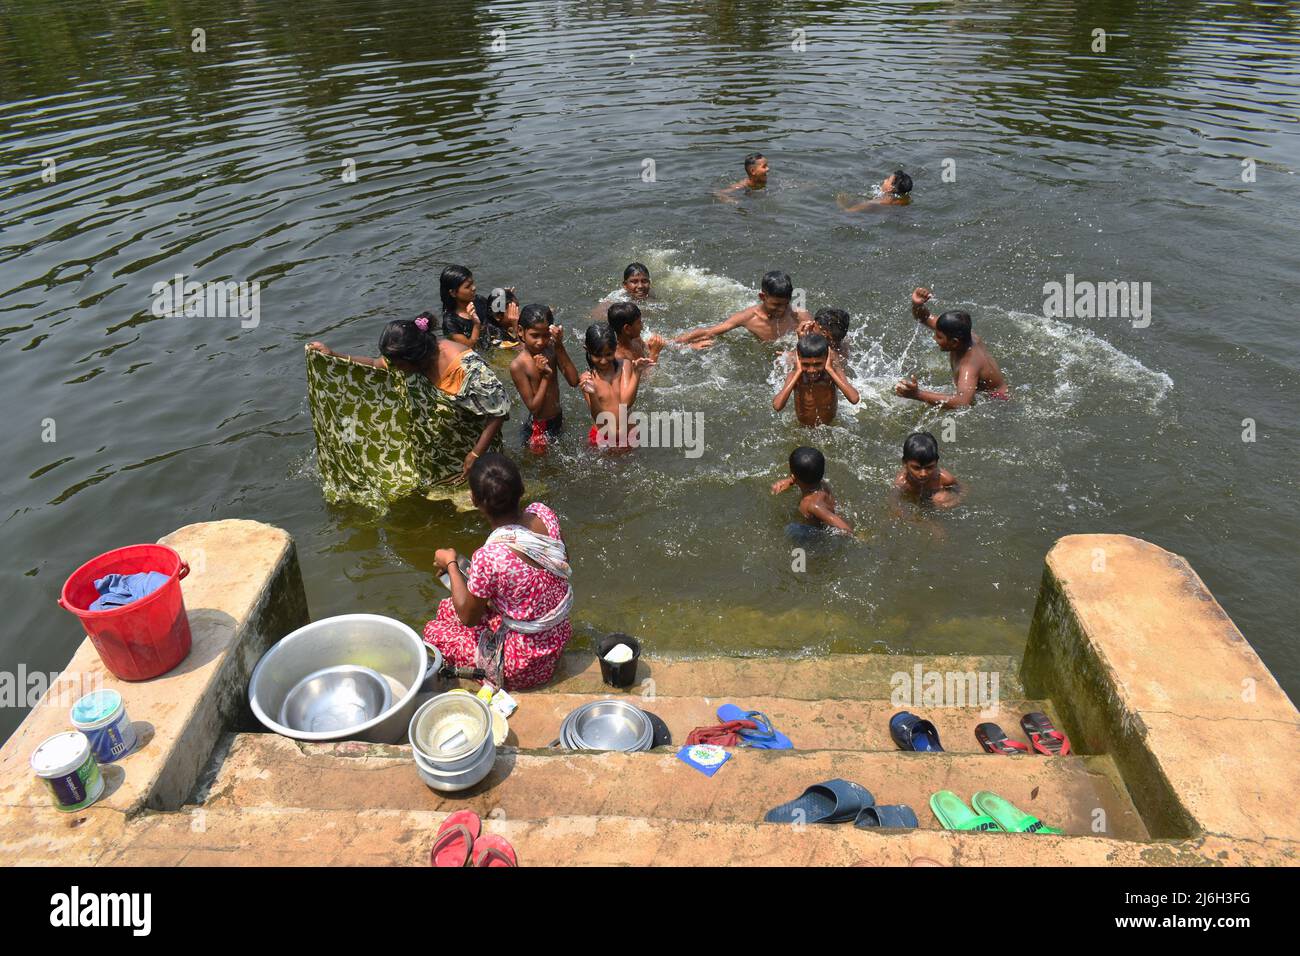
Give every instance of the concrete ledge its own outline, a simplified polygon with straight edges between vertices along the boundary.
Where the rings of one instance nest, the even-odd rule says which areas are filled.
[[[109,840],[124,821],[146,809],[176,809],[192,792],[221,734],[242,721],[247,683],[253,666],[268,645],[307,621],[306,599],[293,541],[285,531],[254,521],[230,520],[186,526],[161,540],[181,553],[192,569],[181,584],[194,642],[189,656],[173,671],[147,682],[124,682],[108,673],[89,639],[84,640],[63,673],[77,676],[84,686],[114,688],[122,694],[131,718],[143,732],[141,748],[127,757],[104,768],[107,792],[94,806],[78,814],[61,815],[51,805],[47,790],[30,772],[29,758],[41,739],[70,728],[70,704],[57,682],[0,750],[0,855],[36,862],[42,859],[90,863],[99,851],[90,839]]]
[[[922,858],[944,866],[1244,866],[1295,865],[1300,858],[1300,844],[1283,841],[1253,842],[1212,837],[1179,843],[1146,844],[1093,837],[966,833],[937,830],[883,833],[859,830],[849,825],[794,828],[775,824],[661,820],[600,816],[554,816],[543,820],[498,817],[484,818],[484,832],[501,834],[516,848],[521,866],[907,866]],[[136,822],[130,839],[101,858],[104,865],[203,866],[427,866],[433,837],[447,813],[424,810],[294,810],[281,808],[187,809],[182,813],[149,815]]]
[[[1061,538],[1049,553],[1021,674],[1032,694],[1051,698],[1079,750],[1111,753],[1154,837],[1189,837],[1208,833],[1252,839],[1300,840],[1300,819],[1294,810],[1294,795],[1300,791],[1300,714],[1185,559],[1139,539],[1120,535],[1077,535]]]

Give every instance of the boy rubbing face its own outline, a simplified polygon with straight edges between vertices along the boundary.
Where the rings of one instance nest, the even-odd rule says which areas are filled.
[[[551,340],[549,327],[543,324],[530,327],[524,330],[523,337],[523,342],[527,351],[533,355],[542,354],[550,344]]]
[[[808,357],[800,356],[799,360],[802,370],[801,381],[807,384],[817,383],[827,378],[826,367],[828,357],[824,355],[817,357]]]

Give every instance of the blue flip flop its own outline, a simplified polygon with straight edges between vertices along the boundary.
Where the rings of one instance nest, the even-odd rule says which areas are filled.
[[[899,748],[906,751],[943,752],[936,727],[929,721],[922,719],[906,711],[902,711],[894,715],[890,720],[889,726],[891,737]]]
[[[912,808],[905,805],[873,806],[863,807],[855,819],[854,826],[863,829],[913,829],[919,826],[918,818]]]
[[[837,823],[855,819],[864,807],[874,804],[874,796],[859,784],[839,779],[833,779],[810,787],[799,797],[772,809],[764,817],[765,822],[782,823]]]
[[[760,726],[756,731],[741,730],[740,735],[744,742],[742,746],[753,749],[793,749],[792,743],[788,737],[776,730],[770,718],[758,711],[747,711],[736,705],[728,703],[720,706],[717,711],[717,717],[722,722],[737,720],[752,720]]]

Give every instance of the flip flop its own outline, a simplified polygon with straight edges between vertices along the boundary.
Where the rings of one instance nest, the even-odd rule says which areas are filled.
[[[874,804],[874,796],[858,784],[840,779],[833,779],[808,787],[800,797],[772,809],[764,817],[765,822],[782,823],[837,823],[855,819],[862,808]]]
[[[445,819],[439,829],[430,854],[430,865],[437,867],[464,867],[470,858],[473,847],[481,832],[481,820],[473,811],[461,810],[453,813]]]
[[[739,735],[745,742],[742,746],[754,749],[793,749],[793,744],[787,736],[776,730],[770,718],[758,711],[747,711],[734,704],[727,703],[718,707],[717,716],[722,723],[734,720],[752,720],[760,726],[756,731],[742,730]]]
[[[474,866],[487,868],[500,867],[518,867],[517,856],[512,846],[503,838],[494,834],[489,834],[481,838],[475,846],[474,859]]]
[[[990,791],[979,791],[972,796],[971,803],[977,811],[994,819],[1002,829],[1008,832],[1022,833],[1062,834],[1061,830],[1047,826],[1039,819],[1020,810],[1002,797]]]
[[[889,805],[887,806],[869,806],[862,809],[854,821],[854,826],[863,829],[916,829],[920,824],[913,809],[904,805]]]
[[[931,722],[920,718],[906,711],[902,711],[892,716],[889,725],[891,737],[899,748],[905,751],[943,752],[937,730]]]
[[[986,752],[1006,755],[1027,754],[1031,752],[1028,745],[1008,738],[999,725],[992,723],[980,723],[975,730],[975,737]]]
[[[929,802],[933,814],[945,829],[959,831],[1003,831],[998,822],[988,815],[977,815],[951,790],[941,790],[932,795]]]
[[[1041,712],[1033,712],[1023,716],[1020,722],[1034,749],[1042,754],[1052,756],[1065,756],[1071,753],[1070,743],[1068,737],[1056,729],[1049,718]]]

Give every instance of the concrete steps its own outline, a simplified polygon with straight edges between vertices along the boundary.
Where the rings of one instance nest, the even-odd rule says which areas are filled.
[[[950,680],[954,690],[968,691],[973,677],[975,686],[991,688],[996,677],[997,695],[1006,700],[1024,698],[1025,692],[1019,677],[1020,658],[1009,656],[918,656],[879,654],[848,655],[836,654],[814,658],[757,658],[713,657],[686,659],[641,658],[635,684],[624,693],[634,696],[704,697],[723,700],[761,696],[813,701],[828,700],[889,700],[906,679],[910,692],[918,684],[923,692],[927,675],[961,675]],[[621,693],[601,682],[599,665],[592,653],[570,652],[563,655],[554,680],[528,696],[550,693],[603,695]],[[972,703],[976,701],[955,700],[948,703]]]
[[[1103,835],[1140,841],[1148,836],[1107,757],[1006,757],[984,754],[929,754],[840,751],[740,751],[711,779],[684,764],[669,751],[629,754],[502,749],[492,773],[474,789],[458,794],[440,794],[426,787],[416,773],[408,747],[350,743],[307,746],[272,734],[235,734],[202,803],[213,810],[258,807],[328,811],[367,808],[405,811],[466,809],[507,819],[543,819],[554,816],[614,816],[656,821],[759,823],[767,809],[798,795],[809,784],[836,777],[857,781],[872,791],[878,802],[912,805],[925,828],[937,828],[926,801],[934,790],[951,789],[966,798],[976,790],[991,789],[1070,834],[1091,835],[1096,820]]]
[[[849,750],[893,752],[896,748],[888,733],[888,719],[901,708],[885,700],[802,700],[770,696],[726,697],[655,697],[650,699],[630,698],[640,709],[659,716],[667,725],[675,743],[683,743],[694,728],[719,723],[716,714],[719,705],[730,702],[765,713],[799,750]],[[958,753],[984,753],[974,736],[974,726],[985,721],[997,722],[1015,739],[1024,739],[1019,727],[1019,716],[1030,711],[1053,712],[1049,701],[1002,700],[996,710],[984,711],[977,707],[916,708],[935,724],[946,751]],[[557,739],[565,715],[591,700],[620,697],[616,694],[531,693],[517,695],[520,707],[510,719],[510,734],[506,745],[529,749],[545,748]]]
[[[1184,844],[1147,844],[1099,837],[966,833],[929,829],[888,833],[861,831],[849,825],[811,826],[796,830],[778,825],[708,821],[652,820],[613,816],[556,816],[543,819],[483,818],[484,832],[502,835],[515,847],[521,866],[898,866],[938,864],[944,866],[1172,866],[1203,865],[1208,856],[1222,865],[1241,866],[1269,862],[1267,847],[1210,836]],[[447,814],[436,810],[227,808],[187,808],[179,813],[153,814],[136,822],[129,841],[113,846],[95,860],[101,865],[188,866],[427,866],[435,832]]]

